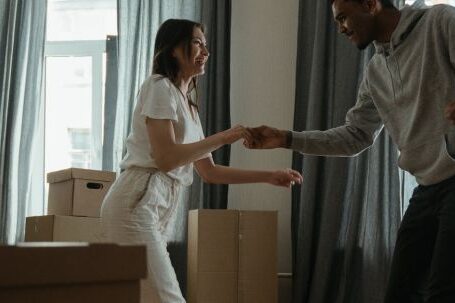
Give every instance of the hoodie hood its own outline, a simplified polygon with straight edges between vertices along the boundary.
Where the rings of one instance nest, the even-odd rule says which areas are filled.
[[[416,9],[410,6],[406,6],[399,12],[401,13],[399,21],[396,28],[392,34],[390,42],[380,43],[374,40],[374,44],[377,54],[383,54],[393,50],[402,43],[420,20],[427,10],[427,8],[421,9]]]

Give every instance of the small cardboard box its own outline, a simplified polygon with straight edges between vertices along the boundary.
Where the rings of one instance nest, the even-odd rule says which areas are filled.
[[[191,210],[189,216],[188,239],[188,303],[246,303],[250,302],[265,303],[276,303],[278,299],[277,258],[277,213],[273,211],[206,210],[205,210]]]
[[[106,242],[103,231],[100,218],[82,217],[51,215],[44,216],[26,217],[25,240],[27,242],[36,242],[40,241],[55,242]]]
[[[100,210],[102,202],[112,183],[115,179],[116,174],[114,172],[72,168],[53,172],[47,174],[47,181],[49,184],[48,209],[47,214],[74,216],[100,217]]]
[[[146,277],[146,253],[145,246],[122,246],[111,244],[61,243],[42,243],[25,243],[14,246],[0,246],[0,302],[17,303],[31,302],[38,303],[58,303],[62,302],[71,303],[89,302],[110,303],[140,303],[140,280]]]

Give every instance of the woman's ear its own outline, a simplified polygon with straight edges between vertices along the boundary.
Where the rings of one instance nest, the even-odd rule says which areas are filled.
[[[180,57],[181,59],[183,52],[183,50],[181,46],[176,46],[172,51],[172,57],[178,59]]]

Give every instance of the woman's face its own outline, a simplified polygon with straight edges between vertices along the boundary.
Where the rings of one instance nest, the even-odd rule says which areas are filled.
[[[206,47],[206,41],[203,31],[198,27],[194,27],[193,32],[192,38],[190,42],[190,56],[186,51],[182,44],[174,49],[174,56],[177,60],[181,74],[192,77],[203,74],[206,71],[204,70],[209,54],[209,53]]]

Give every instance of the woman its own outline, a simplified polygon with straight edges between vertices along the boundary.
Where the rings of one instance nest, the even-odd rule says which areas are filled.
[[[191,92],[196,90],[196,77],[204,73],[204,67],[209,55],[202,25],[188,20],[179,20],[171,19],[163,23],[158,31],[156,38],[152,74],[142,85],[133,117],[132,131],[127,140],[127,154],[120,165],[123,171],[111,188],[103,203],[101,216],[110,241],[147,244],[148,277],[141,287],[142,302],[150,303],[154,302],[173,303],[184,302],[166,247],[166,228],[176,209],[180,193],[193,182],[193,164],[198,173],[205,182],[226,184],[262,182],[287,187],[296,182],[301,184],[302,178],[298,172],[289,169],[276,171],[256,171],[235,169],[214,164],[210,153],[226,144],[231,144],[249,135],[241,125],[204,138],[198,115],[197,106],[191,99]]]

